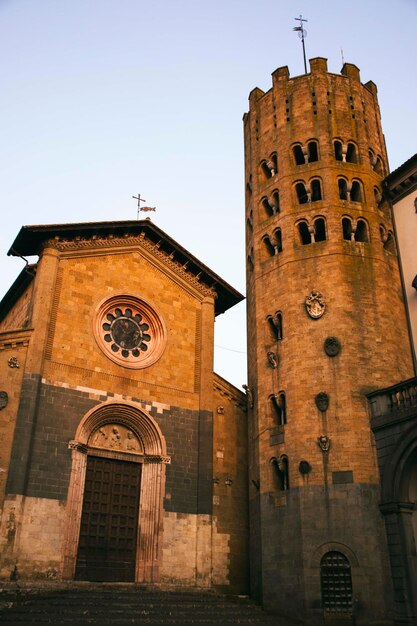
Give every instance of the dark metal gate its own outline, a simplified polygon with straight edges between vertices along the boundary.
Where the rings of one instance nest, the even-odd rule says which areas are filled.
[[[323,556],[321,562],[321,580],[322,602],[323,607],[328,617],[334,617],[339,616],[340,618],[352,616],[352,583],[350,563],[345,555],[336,551],[330,551]]]
[[[96,581],[135,581],[136,552],[141,468],[142,464],[92,456],[88,456],[78,552],[77,556],[76,579]]]

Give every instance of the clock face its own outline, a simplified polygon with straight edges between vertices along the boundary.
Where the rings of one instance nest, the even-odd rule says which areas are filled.
[[[136,369],[146,367],[155,362],[161,355],[165,347],[166,339],[166,332],[165,325],[161,317],[150,304],[139,298],[131,296],[122,295],[112,297],[101,304],[96,315],[94,331],[98,345],[109,358],[120,365]]]

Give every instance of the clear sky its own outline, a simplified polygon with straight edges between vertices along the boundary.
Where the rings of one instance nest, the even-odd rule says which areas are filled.
[[[152,221],[244,294],[245,290],[243,141],[242,116],[247,109],[247,95],[256,86],[267,91],[271,86],[271,73],[279,66],[288,65],[292,77],[303,73],[301,42],[292,30],[300,13],[307,19],[307,57],[326,56],[330,72],[340,72],[343,59],[360,67],[362,83],[372,80],[377,84],[383,125],[392,170],[417,152],[417,84],[415,65],[417,54],[417,0],[297,0],[0,0],[0,74],[1,78],[0,197],[2,224],[0,231],[0,298],[24,266],[21,259],[5,256],[22,224],[36,224],[137,219],[136,205],[131,196],[140,192],[150,206],[158,207]],[[216,371],[239,387],[246,381],[245,302],[216,319]]]

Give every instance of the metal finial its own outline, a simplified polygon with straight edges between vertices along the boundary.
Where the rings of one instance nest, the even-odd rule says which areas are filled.
[[[303,19],[301,13],[298,18],[293,18],[297,21],[299,21],[300,25],[296,27],[293,28],[293,31],[297,31],[299,36],[302,41],[303,54],[304,62],[305,73],[307,74],[306,52],[305,51],[305,39],[307,35],[307,31],[303,28],[303,22],[307,22],[308,20],[307,19]]]

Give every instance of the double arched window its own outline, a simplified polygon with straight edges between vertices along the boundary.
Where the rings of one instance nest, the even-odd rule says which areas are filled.
[[[358,152],[356,144],[351,141],[346,142],[345,144],[342,140],[336,139],[333,144],[334,148],[334,156],[337,161],[352,163],[358,163]]]
[[[369,230],[367,222],[364,218],[359,218],[355,221],[349,216],[345,216],[342,220],[342,225],[343,239],[347,241],[352,241],[368,243],[369,241]]]
[[[261,204],[265,213],[267,217],[270,217],[277,214],[280,210],[279,192],[276,188],[272,193],[270,197],[264,196],[261,200]]]
[[[318,178],[312,178],[307,184],[303,181],[299,181],[295,183],[295,190],[297,198],[299,204],[304,204],[309,202],[313,202],[322,200],[322,193],[321,180]]]
[[[355,179],[351,181],[341,176],[338,180],[339,197],[341,200],[361,203],[363,198],[363,194],[362,190],[363,186],[362,181]]]
[[[264,179],[268,180],[277,174],[278,170],[278,158],[276,152],[273,152],[268,159],[262,160],[260,164],[260,168],[263,174]]]
[[[296,144],[292,147],[293,157],[296,165],[302,165],[308,163],[315,162],[319,160],[318,142],[315,140],[308,141],[306,146],[304,146],[300,143]]]
[[[327,239],[326,228],[326,222],[324,217],[318,216],[311,223],[306,219],[299,220],[296,224],[297,232],[298,230],[298,240],[301,245],[307,245],[313,243],[324,241]]]
[[[262,240],[264,244],[264,249],[268,256],[274,256],[281,252],[282,252],[282,237],[280,228],[276,228],[271,235],[267,234],[263,236]]]
[[[268,315],[267,320],[268,325],[270,333],[270,338],[272,342],[276,342],[283,339],[283,331],[282,314],[279,310],[273,315]]]

